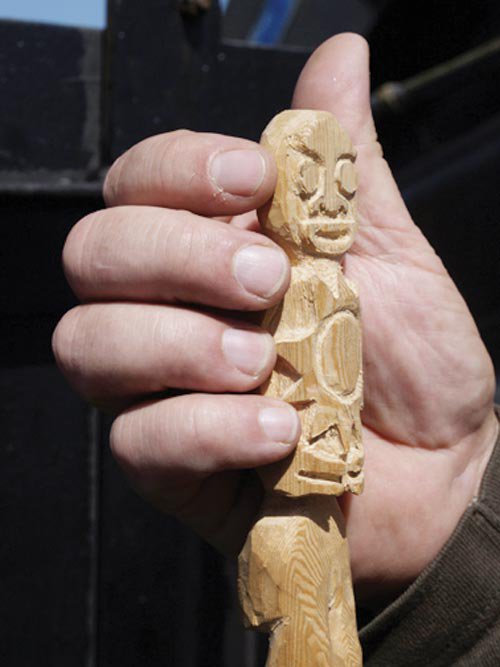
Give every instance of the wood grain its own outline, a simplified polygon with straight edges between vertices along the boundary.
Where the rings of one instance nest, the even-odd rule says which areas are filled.
[[[271,634],[268,667],[359,666],[362,661],[357,634],[348,551],[342,516],[334,497],[346,491],[360,493],[363,487],[363,454],[361,438],[362,370],[360,313],[357,289],[342,275],[341,258],[353,242],[357,227],[355,201],[357,178],[354,164],[356,155],[349,138],[330,113],[304,110],[283,112],[273,119],[263,134],[261,143],[275,154],[279,178],[273,199],[260,214],[263,229],[286,251],[291,263],[291,285],[282,303],[267,312],[263,324],[275,337],[278,355],[276,367],[261,393],[290,402],[300,413],[302,432],[296,451],[287,459],[259,470],[267,495],[259,518],[253,528],[240,557],[239,598],[248,624]]]

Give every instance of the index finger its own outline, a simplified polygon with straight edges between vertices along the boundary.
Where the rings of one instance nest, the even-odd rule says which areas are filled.
[[[276,169],[273,157],[259,144],[243,139],[220,135],[181,130],[148,138],[130,149],[113,164],[107,176],[104,186],[104,197],[108,206],[125,205],[144,205],[183,209],[206,216],[233,216],[260,207],[271,197],[276,183]]]

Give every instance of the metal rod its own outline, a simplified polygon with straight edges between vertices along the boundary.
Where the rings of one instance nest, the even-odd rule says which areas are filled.
[[[451,90],[464,85],[464,79],[472,76],[476,77],[486,69],[494,68],[496,70],[500,69],[500,38],[496,38],[461,55],[422,72],[401,82],[388,82],[379,87],[372,95],[372,106],[374,113],[378,116],[382,116],[387,113],[398,114],[417,104],[435,96],[440,97]]]

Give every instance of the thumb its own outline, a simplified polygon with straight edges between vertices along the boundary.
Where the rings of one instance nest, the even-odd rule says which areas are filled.
[[[382,227],[417,232],[403,201],[396,183],[388,166],[382,155],[371,111],[370,99],[369,48],[365,39],[358,35],[347,33],[335,36],[323,43],[309,58],[298,80],[291,107],[331,111],[349,135],[358,152],[357,162],[359,175],[358,206],[361,226],[367,234],[368,228]],[[379,253],[386,250],[384,240],[380,239],[369,245],[372,252]]]
[[[377,138],[371,111],[370,100],[369,48],[365,39],[358,35],[346,33],[331,38],[316,49],[305,65],[297,83],[292,104],[293,108],[302,108],[324,110],[332,112],[350,136],[355,145],[375,143]]]

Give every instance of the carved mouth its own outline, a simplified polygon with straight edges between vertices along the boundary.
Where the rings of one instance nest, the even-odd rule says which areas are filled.
[[[324,230],[320,229],[313,235],[318,238],[323,238],[331,240],[337,240],[346,237],[349,233],[348,229]]]
[[[343,235],[353,230],[356,224],[354,220],[348,217],[322,216],[318,217],[313,217],[309,223],[313,225],[317,228],[314,233],[316,235],[328,238],[331,237],[335,237],[340,234]]]
[[[349,241],[355,229],[355,222],[349,219],[339,220],[328,219],[328,220],[321,221],[315,220],[313,224],[314,224],[316,228],[313,233],[313,237],[317,242],[319,247],[323,246],[328,247],[331,243],[342,244]]]
[[[297,472],[297,476],[302,479],[306,480],[310,483],[320,485],[342,484],[342,476],[346,471],[346,463],[340,460],[334,460],[329,456],[320,451],[308,452],[307,450],[302,453],[304,467]]]
[[[314,473],[300,469],[296,474],[298,480],[306,483],[311,486],[316,486],[319,488],[337,488],[342,491],[344,487],[341,476],[326,472],[317,473],[319,472]]]

